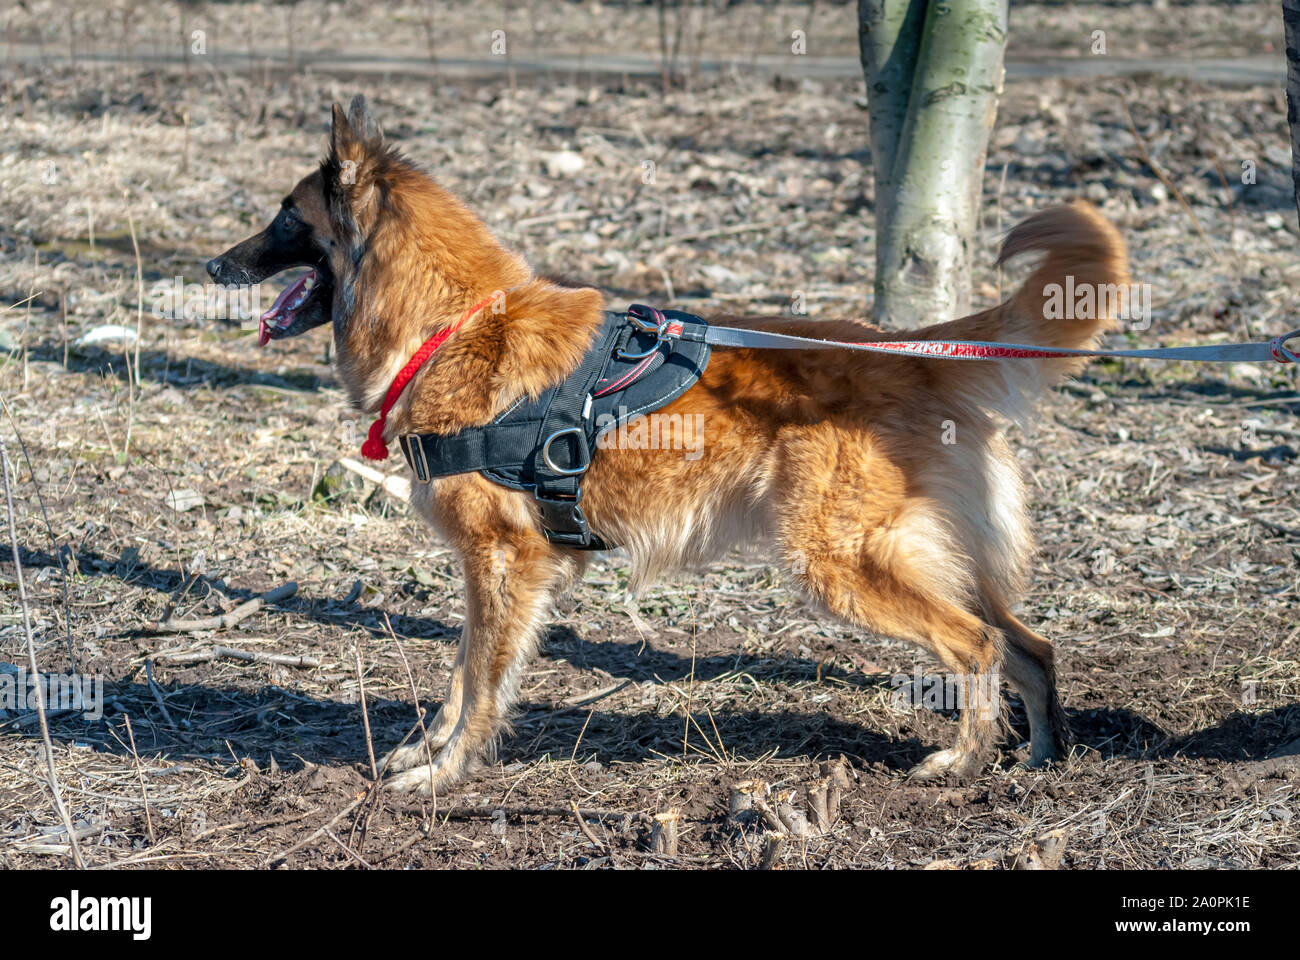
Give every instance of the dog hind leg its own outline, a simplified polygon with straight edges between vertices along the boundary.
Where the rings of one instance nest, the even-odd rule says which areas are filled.
[[[871,559],[863,560],[837,554],[805,551],[800,558],[805,569],[797,575],[811,596],[823,603],[832,614],[885,635],[911,640],[931,651],[963,683],[963,705],[957,739],[953,747],[932,754],[910,772],[914,778],[928,778],[950,773],[963,777],[975,774],[997,735],[1000,706],[998,671],[1002,654],[1002,634],[961,607],[908,584],[898,577],[899,570]]]
[[[1027,711],[1031,733],[1031,766],[1038,766],[1065,755],[1069,738],[1068,723],[1057,692],[1053,647],[1051,641],[1034,632],[1011,613],[1002,601],[985,599],[989,620],[1002,630],[1006,636],[1004,667],[1007,678],[1020,695]]]

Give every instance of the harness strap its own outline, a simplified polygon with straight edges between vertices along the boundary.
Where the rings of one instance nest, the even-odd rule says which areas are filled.
[[[398,437],[400,447],[418,482],[426,483],[433,479],[458,473],[497,469],[517,464],[532,453],[543,423],[539,419],[498,424],[491,430],[472,428],[453,434],[403,435]]]
[[[618,329],[605,323],[592,348],[587,351],[577,370],[564,381],[564,389],[557,389],[546,412],[544,427],[545,433],[531,452],[533,475],[535,480],[534,495],[545,535],[550,542],[583,549],[607,549],[606,545],[591,532],[581,505],[582,493],[581,480],[590,465],[589,426],[586,420],[591,394],[609,364]]]

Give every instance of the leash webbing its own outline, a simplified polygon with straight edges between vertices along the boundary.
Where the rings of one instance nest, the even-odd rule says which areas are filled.
[[[1286,348],[1286,342],[1300,336],[1300,328],[1268,341],[1234,344],[1114,350],[1095,350],[1049,347],[991,341],[919,340],[856,342],[824,340],[736,327],[720,326],[666,318],[661,310],[634,304],[629,311],[656,322],[661,339],[701,339],[711,345],[763,349],[841,349],[929,358],[967,360],[1022,359],[1059,359],[1073,357],[1097,357],[1181,360],[1196,362],[1259,362],[1298,363],[1300,356]]]
[[[1094,350],[1048,347],[988,341],[929,340],[858,342],[829,341],[737,328],[710,326],[704,340],[714,345],[752,348],[817,349],[835,348],[929,358],[968,360],[1012,359],[1047,359],[1077,357],[1097,357],[1178,360],[1197,362],[1300,362],[1300,357],[1285,347],[1285,342],[1300,335],[1300,329],[1268,341],[1234,344],[1114,350]]]

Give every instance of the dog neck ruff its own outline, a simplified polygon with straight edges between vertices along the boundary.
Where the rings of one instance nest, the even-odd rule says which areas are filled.
[[[382,461],[389,456],[384,434],[388,415],[403,391],[419,370],[443,344],[455,332],[471,317],[496,299],[495,295],[482,300],[467,311],[453,324],[428,339],[416,352],[394,379],[385,397],[378,417],[370,426],[367,439],[361,449],[362,455],[371,460]]]

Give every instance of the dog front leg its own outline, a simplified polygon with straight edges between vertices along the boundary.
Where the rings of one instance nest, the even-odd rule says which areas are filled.
[[[559,554],[538,532],[527,530],[463,551],[467,598],[467,613],[450,692],[430,741],[446,737],[431,765],[423,744],[401,749],[401,759],[412,764],[385,783],[390,790],[428,795],[446,789],[462,776],[467,765],[486,751],[505,729],[509,710],[514,704],[524,666],[534,650],[553,590],[562,573],[563,565]],[[447,720],[454,717],[449,730],[443,735]],[[459,700],[457,713],[452,713],[455,698]]]
[[[453,665],[447,696],[432,721],[427,727],[427,735],[424,741],[395,748],[380,764],[381,768],[393,773],[404,771],[421,764],[425,764],[449,741],[458,721],[462,706],[462,696],[469,631],[464,628]]]

